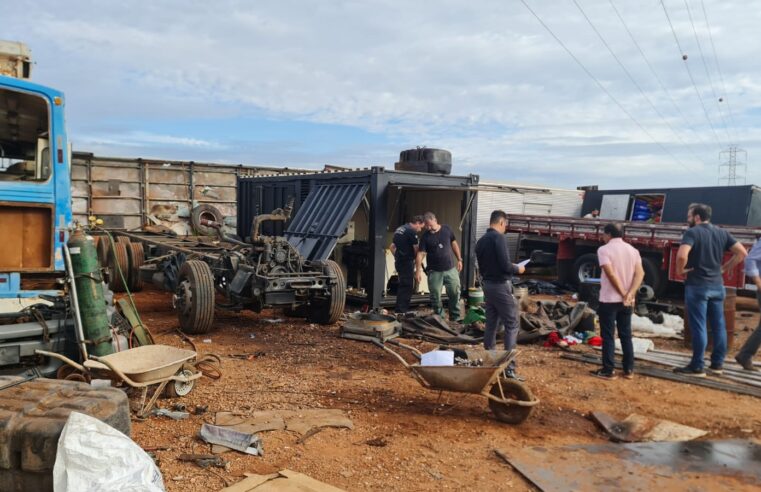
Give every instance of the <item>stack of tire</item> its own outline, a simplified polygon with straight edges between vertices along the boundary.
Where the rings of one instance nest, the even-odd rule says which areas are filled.
[[[99,262],[106,271],[108,276],[110,289],[116,292],[137,292],[143,289],[143,281],[141,277],[140,268],[145,263],[145,253],[142,242],[131,242],[127,236],[113,236],[113,245],[111,238],[105,235],[95,237]]]

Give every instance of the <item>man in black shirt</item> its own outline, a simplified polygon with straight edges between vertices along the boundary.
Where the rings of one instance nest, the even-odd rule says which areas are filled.
[[[418,239],[417,234],[421,232],[424,224],[423,216],[418,215],[413,217],[410,222],[399,227],[395,231],[390,249],[393,254],[395,259],[395,266],[398,277],[398,284],[395,308],[395,313],[406,313],[410,308],[410,300],[413,292],[415,259],[418,251]]]
[[[494,350],[496,346],[496,336],[499,325],[504,324],[505,331],[504,338],[504,344],[505,350],[512,350],[516,346],[519,327],[519,311],[516,299],[513,295],[513,287],[511,281],[513,274],[523,274],[526,267],[511,263],[505,234],[507,219],[506,213],[501,210],[494,210],[490,217],[490,226],[486,233],[477,242],[475,250],[486,303],[486,323],[484,337],[484,347],[488,350]],[[515,365],[513,361],[506,371],[507,377],[521,379],[515,373]]]
[[[687,218],[690,228],[684,233],[676,258],[676,269],[678,274],[685,275],[685,314],[688,319],[693,353],[691,361],[687,366],[674,369],[674,372],[705,378],[704,363],[704,354],[707,344],[707,334],[706,321],[710,322],[713,339],[713,349],[711,355],[710,371],[717,375],[722,373],[727,348],[726,327],[723,308],[725,293],[723,273],[730,270],[747,256],[745,248],[728,232],[710,223],[712,208],[706,204],[691,204],[688,209]],[[725,251],[731,251],[734,255],[726,264],[722,264]]]
[[[427,212],[423,215],[426,229],[420,241],[416,264],[416,277],[418,282],[422,281],[422,260],[426,258],[429,291],[433,312],[443,317],[444,313],[441,298],[441,289],[445,286],[448,299],[449,320],[456,321],[460,318],[459,300],[460,296],[460,281],[459,274],[463,266],[461,252],[454,235],[449,227],[438,223],[436,216],[431,212]]]

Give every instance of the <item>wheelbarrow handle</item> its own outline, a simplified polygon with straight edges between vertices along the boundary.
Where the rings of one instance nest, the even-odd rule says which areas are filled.
[[[105,359],[96,356],[90,355],[89,358],[104,365],[126,383],[132,387],[141,387],[146,385],[144,384],[140,384],[133,381],[120,370],[115,367],[115,366]]]
[[[80,371],[85,372],[89,372],[86,368],[69,358],[61,354],[56,353],[38,349],[36,349],[35,354],[54,358],[59,360],[75,368]]]

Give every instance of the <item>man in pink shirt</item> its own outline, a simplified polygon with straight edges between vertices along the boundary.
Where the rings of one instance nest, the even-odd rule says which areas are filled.
[[[622,240],[623,233],[620,224],[610,223],[603,228],[603,239],[606,244],[598,249],[598,259],[602,272],[598,314],[603,342],[603,368],[591,373],[598,377],[611,380],[617,378],[614,371],[615,331],[617,327],[623,354],[623,376],[632,380],[634,360],[631,327],[631,319],[636,293],[644,277],[644,272],[639,251]]]

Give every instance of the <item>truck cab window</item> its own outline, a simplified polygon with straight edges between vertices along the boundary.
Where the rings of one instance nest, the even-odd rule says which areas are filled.
[[[50,122],[48,106],[45,99],[38,96],[5,90],[0,90],[0,181],[47,181],[51,173],[51,165],[49,135]]]

